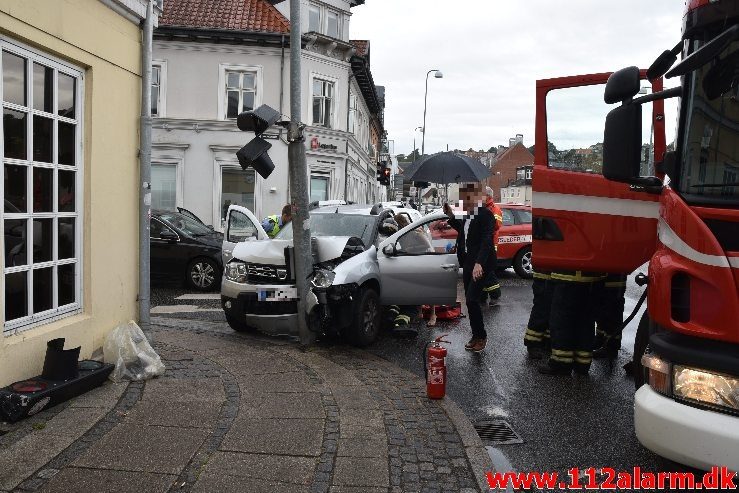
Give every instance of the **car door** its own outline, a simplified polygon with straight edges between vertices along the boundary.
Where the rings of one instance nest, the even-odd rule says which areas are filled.
[[[603,91],[610,72],[537,81],[536,98],[535,164],[533,175],[533,258],[536,269],[582,270],[608,272],[630,272],[649,259],[655,247],[659,196],[635,189],[626,184],[606,180],[601,173],[603,132],[606,114],[613,108],[603,102]],[[665,152],[664,101],[654,101],[651,113],[644,105],[644,168],[654,168],[654,163],[662,160]],[[645,92],[662,90],[661,78],[649,87],[646,81],[641,85]]]
[[[269,239],[257,218],[250,210],[244,207],[236,205],[230,205],[227,212],[226,223],[226,227],[224,235],[222,251],[222,257],[224,266],[229,262],[233,255],[233,250],[236,244],[243,241],[252,241]]]
[[[180,260],[179,252],[181,248],[179,244],[181,240],[180,236],[176,232],[157,217],[152,217],[150,221],[150,274],[153,279],[169,279],[175,273],[179,272],[180,274],[185,271],[179,268]]]
[[[437,222],[447,220],[447,216],[442,213],[435,213],[407,226],[385,240],[381,243],[377,254],[380,277],[381,291],[380,296],[382,304],[412,305],[431,304],[435,305],[452,304],[456,301],[458,272],[458,262],[455,254],[437,251],[433,246],[431,231]]]

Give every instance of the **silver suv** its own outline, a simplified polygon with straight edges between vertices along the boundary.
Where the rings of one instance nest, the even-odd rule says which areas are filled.
[[[315,208],[310,213],[314,270],[306,305],[311,329],[320,333],[339,333],[358,346],[365,346],[373,342],[379,334],[381,305],[451,304],[456,300],[458,267],[455,254],[433,245],[430,228],[434,223],[448,219],[441,212],[422,217],[417,210],[373,205],[334,205]],[[258,330],[273,335],[297,335],[297,296],[292,269],[292,228],[289,224],[272,240],[264,240],[263,230],[251,213],[242,208],[232,207],[228,214],[223,251],[225,268],[221,292],[222,305],[229,325],[236,331]],[[387,228],[389,219],[397,214],[404,215],[410,224],[396,232]]]

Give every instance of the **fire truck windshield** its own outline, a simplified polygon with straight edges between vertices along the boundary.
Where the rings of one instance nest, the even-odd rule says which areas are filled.
[[[737,86],[737,62],[739,50],[739,42],[733,42],[717,59],[685,77],[685,87],[682,116],[681,168],[675,186],[687,201],[693,203],[739,206],[739,92]],[[696,40],[691,42],[691,53],[703,45],[702,41]]]

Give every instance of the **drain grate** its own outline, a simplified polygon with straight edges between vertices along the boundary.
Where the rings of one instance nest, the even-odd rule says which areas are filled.
[[[487,421],[481,421],[473,426],[482,440],[487,445],[494,445],[517,444],[524,443],[520,437],[511,427],[506,421],[500,420],[491,420]]]

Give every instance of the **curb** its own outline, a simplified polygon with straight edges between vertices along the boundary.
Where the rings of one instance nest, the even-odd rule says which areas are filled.
[[[494,471],[493,462],[480,438],[469,419],[455,402],[450,397],[446,397],[437,401],[459,434],[468,460],[475,476],[480,492],[489,493],[490,489],[484,473]],[[410,379],[423,380],[418,375],[387,360],[371,352],[355,348],[356,351],[361,352],[386,365],[391,366],[401,373],[407,374]]]

